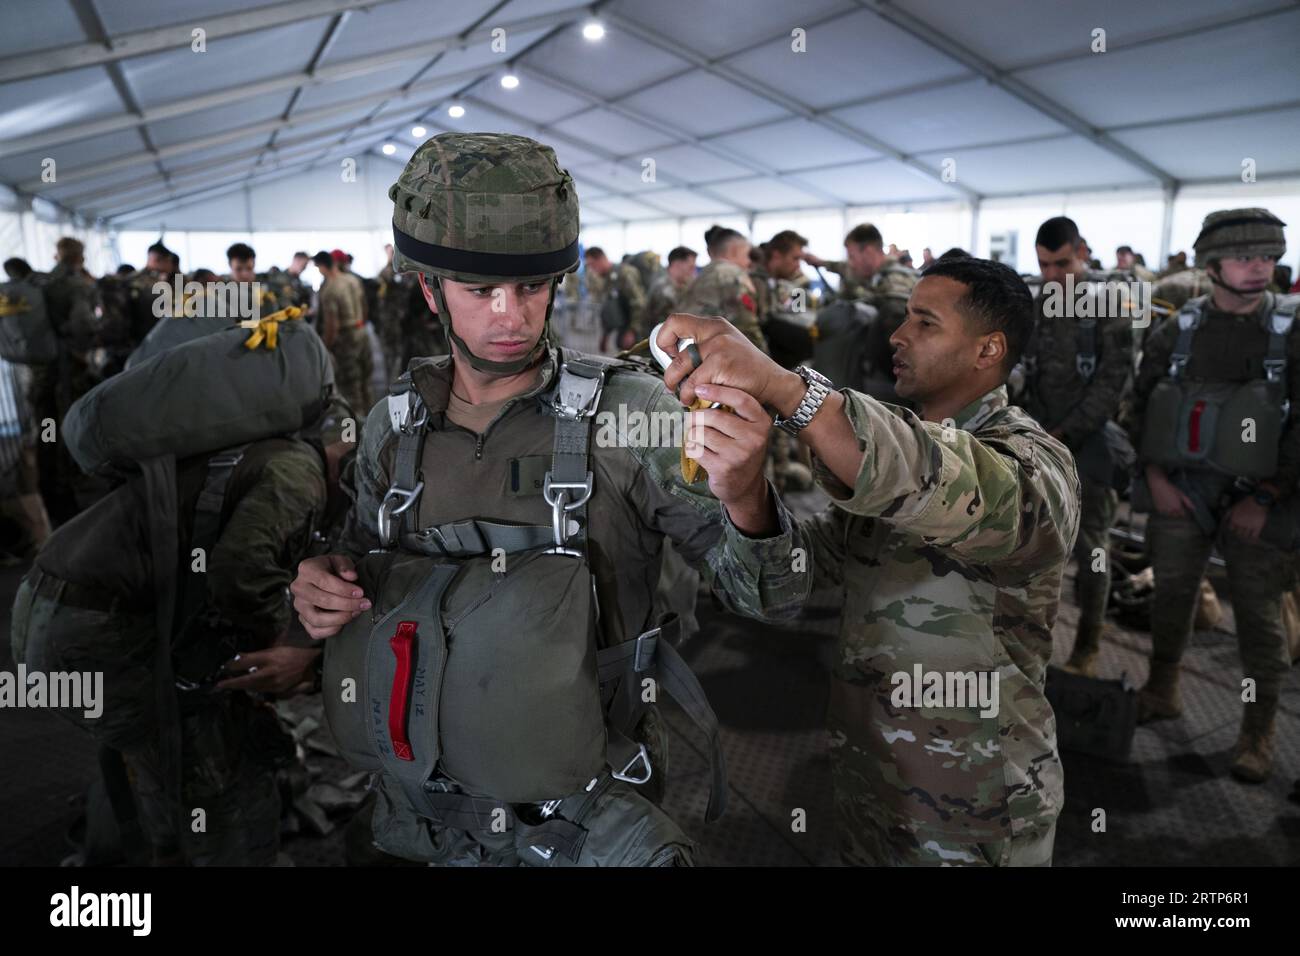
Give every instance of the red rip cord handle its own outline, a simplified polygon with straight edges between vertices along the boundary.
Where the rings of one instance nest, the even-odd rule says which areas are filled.
[[[1189,452],[1199,452],[1201,448],[1201,421],[1206,405],[1205,400],[1197,400],[1190,413],[1189,426]]]
[[[413,657],[417,626],[417,622],[400,622],[390,644],[396,659],[396,666],[389,708],[388,728],[395,755],[398,759],[410,761],[414,760],[411,746],[407,734],[407,725],[411,685],[413,674]]]

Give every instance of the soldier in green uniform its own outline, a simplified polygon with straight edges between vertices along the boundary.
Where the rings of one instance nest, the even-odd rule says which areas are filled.
[[[402,363],[402,332],[406,322],[405,312],[412,298],[401,274],[393,269],[393,248],[391,244],[385,244],[387,260],[378,277],[377,301],[379,314],[376,322],[389,378],[396,378],[406,368]]]
[[[1053,714],[1043,691],[1062,577],[1078,524],[1078,482],[1069,450],[1021,410],[1009,405],[1004,382],[1031,329],[1033,301],[1023,281],[1003,263],[956,258],[931,265],[912,293],[907,320],[893,335],[898,391],[918,403],[919,415],[847,389],[837,391],[814,370],[783,371],[718,320],[675,315],[660,333],[659,344],[669,351],[679,337],[693,337],[703,362],[693,374],[685,352],[673,360],[664,383],[679,388],[682,401],[721,401],[741,389],[778,413],[777,425],[797,434],[813,451],[819,483],[833,499],[829,509],[803,523],[817,586],[843,587],[845,599],[829,709],[830,749],[842,858],[852,864],[1047,865],[1064,792]],[[773,525],[757,521],[740,529],[756,535]],[[705,421],[721,421],[713,411],[694,413]]]
[[[336,387],[359,421],[373,403],[370,394],[370,376],[371,366],[369,344],[362,323],[357,295],[348,277],[341,272],[341,265],[337,257],[322,251],[313,260],[324,279],[319,295],[319,322],[320,334],[334,361]]]
[[[296,307],[306,310],[310,307],[311,291],[300,277],[311,259],[305,251],[294,252],[290,265],[285,269],[274,266],[259,278],[272,292],[281,308]]]
[[[229,269],[228,279],[242,285],[249,284],[251,288],[247,295],[241,290],[239,301],[241,310],[247,308],[250,314],[237,316],[242,320],[267,316],[279,311],[282,307],[275,293],[271,287],[258,281],[255,250],[248,244],[240,242],[231,245],[226,251]],[[256,290],[255,295],[251,290]]]
[[[653,707],[616,722],[615,710],[588,714],[596,679],[634,649],[646,668],[672,663],[671,645],[652,619],[662,540],[710,576],[720,594],[749,613],[793,614],[806,595],[808,575],[793,572],[789,555],[800,540],[783,510],[774,535],[750,538],[736,529],[771,491],[762,479],[739,486],[732,476],[762,456],[768,425],[756,404],[743,404],[728,454],[710,459],[708,483],[683,481],[680,446],[653,443],[607,423],[592,441],[587,435],[604,412],[675,414],[681,409],[656,376],[627,363],[556,349],[547,333],[555,285],[578,264],[578,205],[573,183],[549,147],[515,135],[443,133],[419,147],[392,189],[396,268],[414,272],[453,345],[451,357],[416,363],[366,420],[351,489],[354,501],[342,552],[303,561],[291,590],[307,633],[327,639],[325,696],[331,728],[345,753],[363,752],[382,769],[374,825],[377,844],[392,854],[443,864],[544,865],[675,865],[691,861],[690,840],[643,793],[665,775],[663,728]],[[448,627],[425,618],[435,604],[457,618],[439,674],[442,704],[406,704],[400,672],[366,678],[372,690],[352,711],[331,683],[332,655],[378,654],[352,666],[386,666],[405,640],[418,639],[424,661],[436,654],[426,642]],[[426,567],[433,576],[456,570],[460,583],[430,603],[418,576],[379,579],[381,567]],[[697,688],[688,671],[667,669],[661,682],[707,730],[711,715],[701,693],[694,703],[671,690],[668,671]],[[462,600],[502,618],[503,635],[456,612]],[[370,727],[371,708],[389,713],[384,729]],[[483,653],[483,674],[467,670],[474,653]],[[388,619],[409,628],[393,637]]]
[[[1078,631],[1067,667],[1080,673],[1095,674],[1111,581],[1109,537],[1118,507],[1118,495],[1111,480],[1114,470],[1104,430],[1116,415],[1131,383],[1134,364],[1131,308],[1123,286],[1108,287],[1107,275],[1091,272],[1084,259],[1075,222],[1067,217],[1054,217],[1040,225],[1035,242],[1042,282],[1035,300],[1035,325],[1023,357],[1026,410],[1056,438],[1065,443],[1078,463],[1082,492],[1079,532],[1074,552],[1077,563],[1079,606]]]
[[[677,308],[682,312],[705,315],[717,315],[727,319],[765,354],[769,349],[760,326],[756,291],[748,273],[750,243],[737,231],[715,225],[706,232],[705,239],[710,260],[681,295]]]
[[[860,224],[849,231],[845,238],[846,260],[828,261],[805,251],[802,258],[815,267],[825,268],[842,277],[837,297],[860,300],[876,308],[878,317],[869,330],[868,358],[876,368],[888,369],[891,349],[889,338],[905,319],[907,299],[918,278],[915,271],[899,263],[896,257],[886,254],[880,232],[873,224]]]
[[[1151,617],[1153,647],[1150,676],[1139,697],[1140,719],[1172,718],[1181,714],[1180,663],[1189,635],[1200,582],[1215,545],[1226,560],[1244,675],[1250,683],[1242,692],[1244,715],[1231,766],[1232,775],[1249,783],[1267,779],[1273,765],[1275,720],[1281,684],[1289,669],[1280,600],[1291,579],[1294,542],[1271,540],[1270,526],[1296,492],[1300,469],[1300,433],[1295,412],[1300,406],[1300,325],[1294,321],[1299,298],[1267,292],[1275,262],[1285,253],[1284,224],[1265,209],[1249,208],[1215,212],[1207,216],[1194,246],[1198,268],[1204,268],[1214,291],[1186,302],[1174,318],[1165,321],[1148,336],[1134,390],[1134,438],[1147,483],[1140,490],[1149,508],[1148,539],[1156,578]]]
[[[676,302],[695,276],[697,253],[688,247],[680,246],[669,251],[667,270],[655,280],[648,293],[646,306],[634,330],[636,342],[646,338],[653,327],[666,319],[676,308]]]

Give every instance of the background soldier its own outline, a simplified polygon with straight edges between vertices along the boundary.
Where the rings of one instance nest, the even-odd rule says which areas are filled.
[[[1092,676],[1095,672],[1111,582],[1109,537],[1118,506],[1118,495],[1112,484],[1114,469],[1104,430],[1117,413],[1132,379],[1133,347],[1127,296],[1115,296],[1119,289],[1108,290],[1100,275],[1092,273],[1084,260],[1076,224],[1068,217],[1054,217],[1040,225],[1035,243],[1043,283],[1035,301],[1035,324],[1022,361],[1026,374],[1026,408],[1052,436],[1064,442],[1076,459],[1082,490],[1079,533],[1074,547],[1080,610],[1076,639],[1067,667]],[[1108,291],[1118,299],[1121,314],[1108,314]],[[1072,277],[1076,294],[1067,296],[1066,277]],[[1100,571],[1095,551],[1101,549]]]
[[[1226,562],[1244,675],[1254,681],[1255,697],[1246,699],[1241,730],[1233,751],[1232,774],[1243,781],[1266,780],[1272,769],[1274,723],[1281,683],[1290,668],[1279,602],[1291,579],[1293,554],[1270,543],[1270,516],[1295,493],[1300,470],[1300,434],[1294,410],[1300,407],[1300,331],[1294,321],[1297,299],[1266,293],[1275,263],[1286,251],[1282,222],[1263,208],[1217,211],[1207,216],[1194,246],[1197,260],[1213,284],[1212,294],[1189,300],[1174,320],[1165,321],[1148,336],[1135,388],[1133,421],[1149,493],[1148,540],[1156,578],[1151,616],[1152,650],[1150,678],[1139,696],[1140,719],[1173,718],[1183,711],[1178,667],[1189,636],[1200,582],[1216,543]],[[1206,409],[1232,409],[1230,420],[1204,414]]]
[[[907,300],[917,281],[917,273],[885,253],[881,233],[873,224],[859,224],[845,236],[846,260],[828,261],[805,251],[802,258],[814,267],[825,268],[842,277],[837,297],[861,300],[876,308],[879,316],[870,329],[868,350],[869,360],[875,368],[889,369],[892,350],[889,339],[906,317]]]
[[[226,252],[229,268],[228,279],[243,284],[257,281],[255,250],[247,244],[241,242],[230,245]],[[270,287],[258,282],[259,291],[258,300],[254,305],[260,312],[260,316],[266,316],[278,311],[281,307],[275,293]],[[240,320],[254,318],[256,315],[239,315]],[[240,303],[246,301],[241,294]]]
[[[695,276],[696,270],[697,252],[680,245],[669,252],[667,269],[655,280],[648,293],[647,304],[635,329],[636,342],[646,338],[653,327],[666,319],[676,308],[676,302]]]
[[[372,404],[369,381],[372,370],[372,361],[368,340],[362,326],[357,293],[341,270],[341,263],[331,253],[319,252],[313,260],[324,279],[319,295],[319,320],[320,334],[334,361],[336,389],[348,403],[359,422],[367,414]]]
[[[727,319],[764,353],[769,351],[759,323],[754,286],[748,273],[750,243],[737,231],[715,225],[706,232],[705,239],[710,260],[681,295],[677,308],[681,312],[702,315],[718,315]]]

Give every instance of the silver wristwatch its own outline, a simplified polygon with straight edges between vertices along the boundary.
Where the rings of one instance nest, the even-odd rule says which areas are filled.
[[[774,425],[792,435],[797,435],[812,419],[834,387],[831,381],[813,369],[806,366],[800,366],[794,369],[807,385],[807,390],[791,417],[783,418],[778,414],[773,421]]]

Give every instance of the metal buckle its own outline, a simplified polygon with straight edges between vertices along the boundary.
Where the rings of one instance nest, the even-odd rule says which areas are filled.
[[[541,816],[545,819],[553,815],[557,808],[562,803],[562,799],[555,799],[544,802],[541,806]]]
[[[642,653],[643,649],[646,645],[642,642],[647,642],[651,639],[657,639],[661,634],[661,628],[656,628],[641,635],[636,638],[633,665],[634,672],[640,673],[652,664],[655,656],[655,651],[646,651],[644,661]],[[654,648],[657,650],[657,643]]]
[[[208,467],[212,469],[226,467],[236,467],[243,458],[243,452],[230,454],[215,456],[209,460]]]
[[[604,377],[599,375],[589,378],[571,371],[566,363],[561,366],[555,394],[552,400],[552,407],[557,415],[571,419],[580,419],[590,417],[595,414],[603,387]]]
[[[614,779],[639,785],[648,782],[652,775],[652,771],[645,745],[640,743],[638,752],[621,771],[611,771],[611,775]],[[643,763],[645,770],[644,776],[639,778],[630,775],[629,771],[639,762]]]
[[[534,845],[529,848],[545,860],[549,861],[554,854],[555,850],[551,847],[546,847],[544,848]]]
[[[551,472],[547,473],[544,479],[543,495],[545,500],[552,508],[552,527],[556,549],[564,549],[569,536],[565,513],[575,510],[585,504],[591,497],[593,485],[593,474],[588,470],[584,482],[553,482]],[[581,496],[572,501],[568,500],[570,491],[581,491]]]
[[[1267,381],[1271,384],[1278,384],[1282,379],[1282,373],[1285,368],[1286,360],[1270,359],[1265,358],[1263,364]]]
[[[404,434],[410,435],[425,427],[428,421],[428,408],[421,399],[417,395],[412,407],[419,409],[419,417],[412,421],[409,412],[400,426],[400,430]]]
[[[1082,357],[1078,357],[1077,362],[1077,370],[1082,378],[1091,379],[1095,372],[1096,368],[1096,363],[1095,359],[1086,359]]]
[[[422,492],[424,484],[421,480],[412,491],[395,486],[391,486],[379,508],[377,516],[377,529],[381,544],[385,547],[391,547],[395,541],[391,519],[409,509]],[[400,500],[401,504],[395,504]]]

